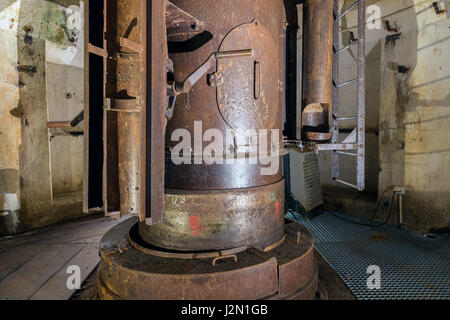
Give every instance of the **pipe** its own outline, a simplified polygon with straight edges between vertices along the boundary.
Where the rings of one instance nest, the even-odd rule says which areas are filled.
[[[303,72],[304,90],[302,114],[302,121],[303,131],[310,132],[329,133],[332,94],[332,85],[333,81],[332,76],[333,48],[333,9],[334,5],[333,0],[306,0],[304,4],[304,24],[303,28],[304,40],[304,49]],[[323,135],[311,135],[316,137],[320,137]]]

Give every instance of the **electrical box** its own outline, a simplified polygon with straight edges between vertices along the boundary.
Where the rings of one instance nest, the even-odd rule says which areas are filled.
[[[297,148],[289,148],[289,153],[288,170],[285,170],[285,175],[289,175],[287,178],[289,185],[286,192],[290,192],[291,196],[300,203],[307,213],[308,212],[323,204],[323,199],[322,190],[320,182],[320,177],[318,159],[317,155],[311,151],[304,152]]]

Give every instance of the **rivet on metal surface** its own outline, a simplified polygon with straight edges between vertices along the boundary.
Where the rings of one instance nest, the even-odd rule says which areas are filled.
[[[217,87],[223,84],[223,73],[221,72],[216,72],[208,75],[208,80],[207,78],[208,84],[209,86],[213,87]]]

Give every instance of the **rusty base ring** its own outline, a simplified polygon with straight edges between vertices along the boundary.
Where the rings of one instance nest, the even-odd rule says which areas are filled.
[[[304,134],[305,138],[310,141],[327,141],[331,139],[333,134],[332,133],[320,132],[313,132],[305,131]]]
[[[190,190],[166,189],[164,197],[164,222],[150,226],[144,222],[139,223],[139,235],[147,243],[157,247],[176,251],[197,252],[226,250],[245,246],[252,247],[264,248],[280,240],[284,233],[284,220],[281,215],[284,211],[285,185],[284,180],[280,179],[277,183],[251,188],[226,190]]]
[[[130,232],[127,239],[129,244],[138,250],[144,253],[164,258],[179,259],[207,259],[216,258],[222,256],[226,256],[236,254],[244,251],[248,249],[248,246],[243,246],[226,250],[215,251],[193,252],[184,252],[171,250],[158,247],[152,245],[145,242],[140,236],[138,230],[138,223],[137,223],[131,227]]]
[[[145,242],[140,236],[138,230],[138,223],[137,223],[131,227],[130,232],[127,239],[128,243],[136,249],[145,253],[164,258],[181,259],[212,259],[220,257],[232,255],[246,251],[248,248],[248,246],[244,246],[223,250],[214,251],[194,252],[184,252],[171,250],[153,246]],[[284,242],[286,238],[284,235],[281,239],[270,245],[261,250],[264,252],[266,252],[276,248]]]
[[[312,236],[304,227],[297,223],[290,223],[285,226],[286,240],[267,252],[252,248],[243,251],[220,256],[201,259],[189,259],[169,258],[155,255],[139,250],[127,242],[129,232],[136,222],[136,218],[131,218],[114,227],[104,235],[100,243],[101,262],[97,274],[99,295],[101,299],[146,300],[231,300],[288,299],[314,299],[318,281]]]

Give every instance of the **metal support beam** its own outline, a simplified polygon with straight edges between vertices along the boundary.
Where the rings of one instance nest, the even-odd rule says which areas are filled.
[[[333,135],[331,140],[333,144],[337,143],[339,139],[339,124],[337,120],[339,113],[339,89],[333,85],[332,92],[332,121]],[[333,151],[332,158],[332,175],[333,179],[337,179],[339,176],[339,156]],[[339,46],[339,21],[334,18],[333,27],[333,46],[338,49]],[[339,56],[334,54],[333,59],[333,82],[339,82]],[[339,7],[339,0],[334,0],[334,13]]]
[[[357,126],[358,130],[357,135],[358,152],[357,165],[357,188],[360,192],[365,189],[365,104],[365,51],[365,22],[366,13],[365,0],[360,0],[358,10],[358,59],[357,63],[358,85],[357,91],[358,99],[357,103],[358,105],[358,122]]]
[[[154,0],[152,1],[142,1],[142,7],[143,23],[141,24],[143,37],[142,41],[144,66],[141,94],[145,102],[141,110],[141,134],[140,175],[140,208],[139,213],[140,221],[149,224],[156,224],[163,221],[164,197],[165,138],[165,133],[166,85],[167,42],[166,37],[166,0]]]

